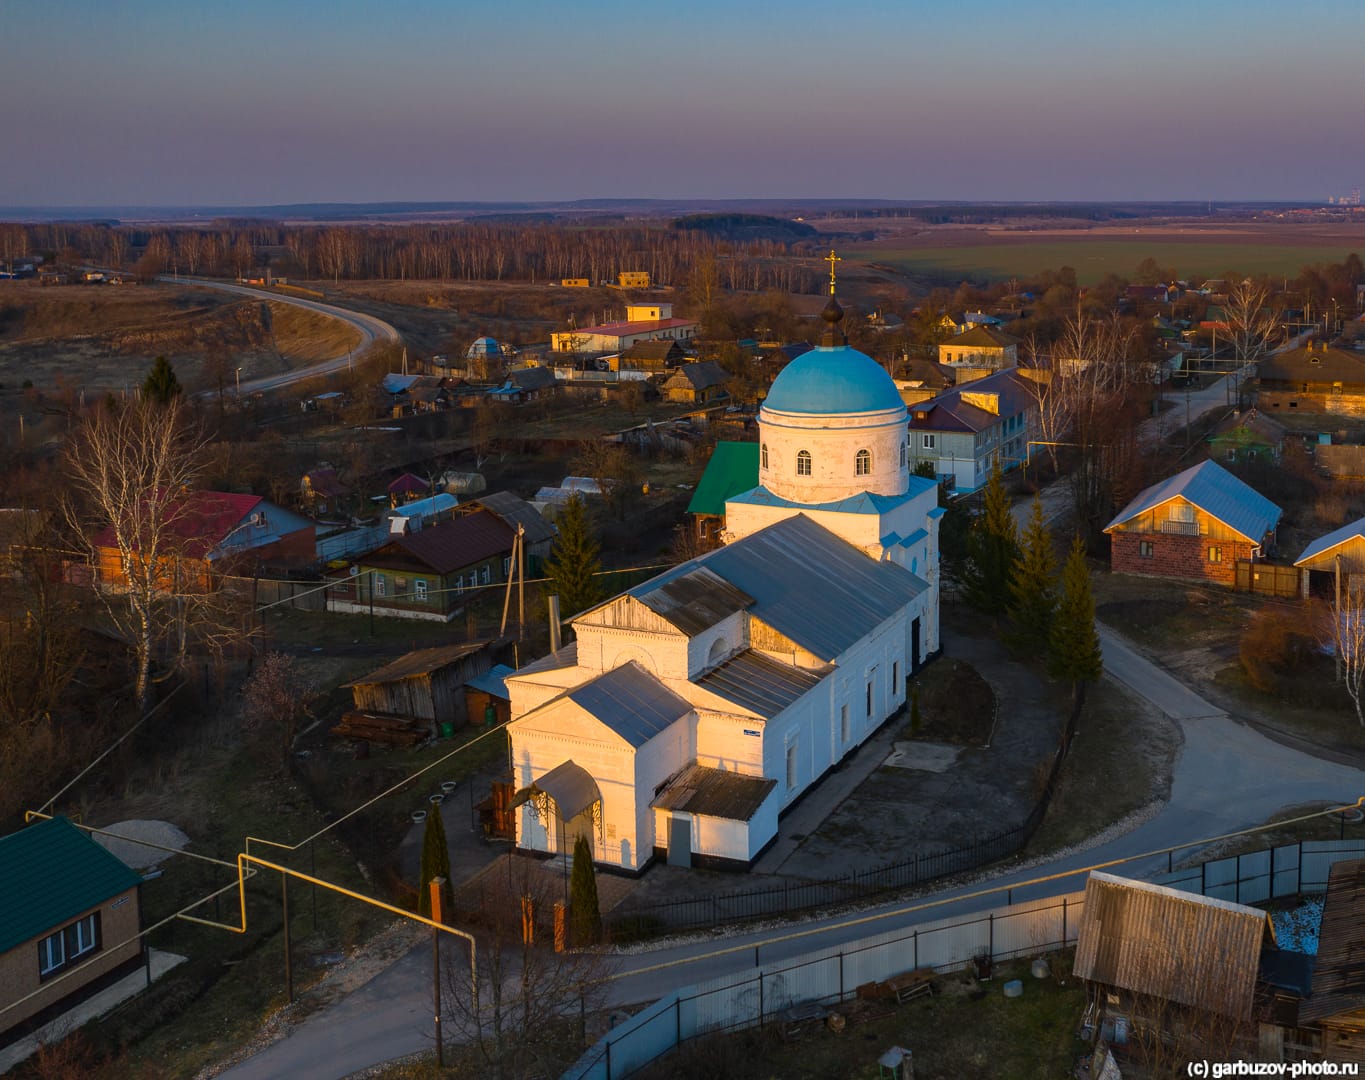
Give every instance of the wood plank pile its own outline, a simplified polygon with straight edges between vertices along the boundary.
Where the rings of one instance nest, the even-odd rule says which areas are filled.
[[[332,728],[331,733],[335,737],[369,741],[394,746],[415,746],[430,736],[430,725],[425,721],[412,718],[357,711],[349,711],[343,714],[337,725]]]
[[[933,994],[932,983],[936,973],[933,968],[921,968],[892,977],[883,982],[873,982],[860,985],[856,989],[856,995],[860,1000],[871,1001],[894,999],[900,1004],[922,994]]]

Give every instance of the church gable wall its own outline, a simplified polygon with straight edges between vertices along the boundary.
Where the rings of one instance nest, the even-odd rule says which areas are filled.
[[[689,640],[687,644],[687,677],[693,678],[738,652],[748,647],[749,641],[748,623],[750,618],[746,612],[740,611],[733,614]]]
[[[661,679],[686,679],[688,671],[688,638],[670,626],[669,632],[662,632],[574,623],[578,641],[578,661],[580,666],[594,673],[613,670],[631,660],[638,661],[645,670]]]
[[[750,648],[797,667],[808,668],[823,667],[826,661],[810,652],[756,617],[751,616],[749,620],[749,636]],[[793,587],[799,587],[799,583],[793,583]]]

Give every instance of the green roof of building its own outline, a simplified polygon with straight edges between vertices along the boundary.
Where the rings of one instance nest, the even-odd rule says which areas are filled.
[[[36,823],[0,839],[0,954],[8,951],[44,935],[142,882],[138,874],[62,816]]]
[[[726,501],[730,498],[758,486],[759,462],[759,444],[754,442],[722,442],[717,444],[689,504],[688,513],[723,517]]]

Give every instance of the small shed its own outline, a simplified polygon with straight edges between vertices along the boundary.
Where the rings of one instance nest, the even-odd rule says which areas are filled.
[[[506,677],[516,670],[504,664],[497,664],[481,675],[471,679],[465,685],[466,711],[471,723],[482,723],[486,728],[507,723],[510,719],[510,695],[505,682]]]
[[[1316,1026],[1322,1029],[1322,1055],[1325,1062],[1365,1065],[1365,859],[1337,862],[1331,869],[1323,910],[1316,964],[1313,972],[1311,996],[1299,1006],[1298,1021],[1301,1026]]]
[[[355,711],[382,716],[427,721],[434,736],[441,725],[465,726],[469,717],[463,688],[468,681],[488,672],[493,663],[492,642],[482,641],[416,650],[345,686],[352,689]]]
[[[1306,585],[1312,594],[1332,597],[1338,587],[1346,593],[1359,592],[1362,587],[1362,577],[1365,573],[1365,518],[1361,518],[1313,540],[1295,561],[1294,566],[1306,572]]]
[[[1129,1006],[1139,1010],[1174,1005],[1218,1015],[1238,1022],[1251,1020],[1263,944],[1274,944],[1274,930],[1266,912],[1240,904],[1094,871],[1087,881],[1084,912],[1079,929],[1073,971],[1076,976],[1127,999]]]

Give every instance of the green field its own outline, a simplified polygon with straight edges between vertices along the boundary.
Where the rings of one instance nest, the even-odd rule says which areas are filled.
[[[1296,276],[1305,264],[1343,261],[1353,248],[1344,246],[1300,245],[1124,239],[1052,240],[951,247],[863,249],[849,255],[864,262],[893,266],[914,276],[928,278],[937,284],[964,278],[975,280],[1023,277],[1066,265],[1074,268],[1081,283],[1094,283],[1110,272],[1130,276],[1144,259],[1152,256],[1163,269],[1174,269],[1179,277],[1191,280],[1222,276],[1228,270],[1253,275]]]

